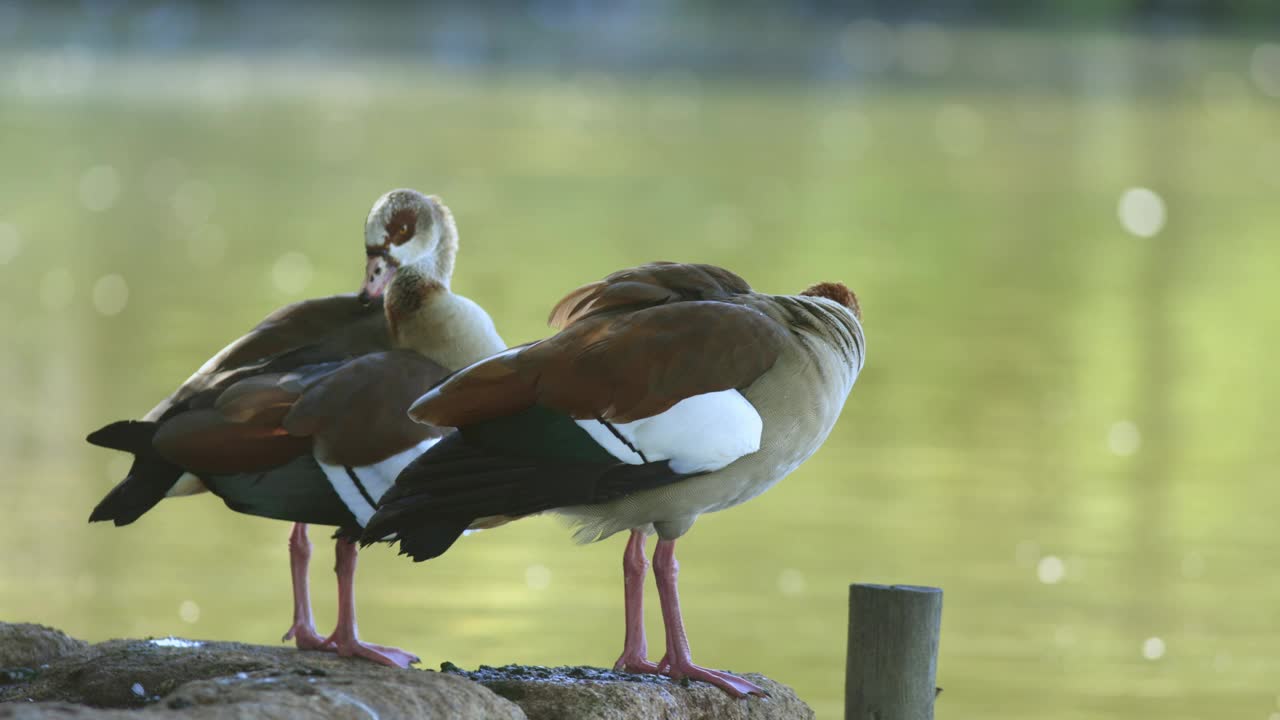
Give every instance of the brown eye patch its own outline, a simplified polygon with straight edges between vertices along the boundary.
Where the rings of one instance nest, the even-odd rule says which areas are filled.
[[[417,219],[417,212],[409,207],[395,211],[385,226],[388,241],[393,245],[399,246],[409,241],[414,236]]]

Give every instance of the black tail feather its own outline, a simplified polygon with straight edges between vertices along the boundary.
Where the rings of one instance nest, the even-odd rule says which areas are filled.
[[[101,500],[90,515],[89,522],[112,520],[118,526],[130,524],[158,503],[183,474],[183,469],[159,457],[151,445],[158,425],[153,422],[128,420],[112,423],[89,435],[86,441],[98,446],[133,453],[135,458],[128,475]]]
[[[393,487],[384,496],[360,539],[363,546],[380,541],[399,542],[400,552],[420,561],[442,555],[476,519],[498,516],[519,517],[557,508],[606,502],[628,494],[668,484],[691,476],[674,472],[665,461],[640,465],[610,464],[502,456],[468,443],[461,431],[442,440],[402,470]]]
[[[86,439],[89,443],[101,447],[129,452],[135,452],[141,448],[149,447],[158,427],[157,423],[148,421],[124,420],[109,424],[90,434]]]

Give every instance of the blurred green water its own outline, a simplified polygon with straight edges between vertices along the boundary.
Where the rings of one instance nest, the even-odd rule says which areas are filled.
[[[363,265],[360,230],[369,203],[387,188],[406,185],[441,194],[454,210],[463,236],[455,289],[485,305],[510,343],[543,336],[545,312],[564,291],[617,268],[659,258],[722,263],[766,291],[791,292],[824,278],[848,282],[862,297],[871,359],[833,436],[816,458],[757,501],[702,520],[680,545],[683,593],[695,657],[706,665],[764,672],[796,687],[826,719],[841,714],[846,584],[859,581],[940,585],[946,590],[939,715],[998,718],[1267,718],[1280,710],[1279,578],[1271,571],[1278,452],[1267,417],[1280,392],[1273,370],[1280,163],[1277,106],[1229,73],[1248,49],[1179,50],[1178,91],[1146,97],[1141,75],[1101,95],[943,87],[906,92],[584,76],[454,75],[435,68],[195,58],[105,61],[76,92],[23,95],[23,79],[0,85],[0,332],[0,459],[7,507],[0,534],[0,618],[50,623],[84,638],[173,634],[274,643],[289,623],[285,525],[232,514],[210,497],[170,501],[128,529],[85,525],[88,511],[128,464],[82,442],[84,433],[111,419],[141,415],[215,350],[285,301],[356,288]],[[612,663],[621,645],[620,539],[576,548],[555,520],[537,519],[468,538],[444,559],[417,567],[380,548],[362,555],[360,599],[363,635],[417,651],[427,663]],[[1120,199],[1133,187],[1157,192],[1167,220],[1132,194],[1128,222],[1157,234],[1136,238],[1119,219]],[[334,616],[323,540],[312,581],[322,627]],[[650,597],[650,636],[661,638],[656,598]]]

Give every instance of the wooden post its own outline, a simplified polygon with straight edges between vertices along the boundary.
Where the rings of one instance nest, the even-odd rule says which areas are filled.
[[[936,693],[936,672],[943,593],[939,588],[896,585],[851,584],[849,599],[849,619],[845,695],[845,720],[932,720]]]

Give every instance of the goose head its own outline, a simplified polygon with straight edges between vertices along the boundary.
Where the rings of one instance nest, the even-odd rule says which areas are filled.
[[[833,301],[852,311],[856,318],[861,322],[862,316],[859,303],[855,293],[842,283],[836,282],[822,282],[813,285],[799,294],[804,296],[825,298]]]
[[[457,248],[457,230],[450,212],[437,196],[428,196],[411,189],[395,189],[381,196],[371,208],[365,225],[366,269],[359,297],[363,303],[383,296],[398,275],[410,273],[429,285],[448,289],[451,280]]]

